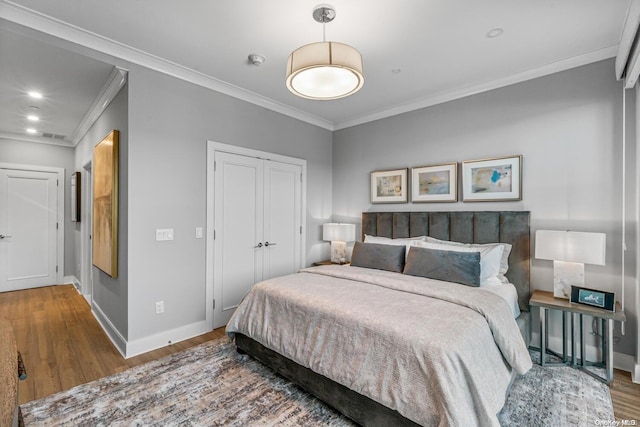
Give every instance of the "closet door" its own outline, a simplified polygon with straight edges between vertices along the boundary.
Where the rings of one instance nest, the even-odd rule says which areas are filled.
[[[215,152],[215,177],[214,204],[215,214],[214,275],[214,327],[220,327],[226,324],[243,297],[254,283],[262,280],[263,257],[264,253],[263,226],[263,160],[255,158],[220,152]]]
[[[302,168],[297,165],[265,160],[264,165],[264,246],[263,278],[265,279],[295,273],[300,268],[301,222],[301,180]]]

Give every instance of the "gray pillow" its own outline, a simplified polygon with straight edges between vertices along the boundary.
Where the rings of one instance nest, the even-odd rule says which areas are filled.
[[[404,274],[457,283],[470,286],[478,287],[480,284],[480,278],[481,272],[480,261],[481,257],[479,252],[463,252],[415,247],[411,247],[407,256],[407,261],[404,270]]]
[[[354,246],[351,261],[351,266],[370,268],[402,273],[404,268],[406,245],[399,246],[380,244],[356,242]]]

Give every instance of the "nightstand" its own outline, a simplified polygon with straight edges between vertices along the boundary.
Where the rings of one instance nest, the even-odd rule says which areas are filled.
[[[333,263],[329,260],[322,260],[324,261],[315,262],[314,261],[313,266],[332,265],[347,265],[351,264],[348,262],[343,263],[345,264]]]
[[[617,302],[615,312],[576,303],[572,303],[568,300],[554,297],[552,292],[536,290],[531,297],[529,304],[540,308],[540,366],[553,365],[546,362],[546,353],[556,354],[548,349],[548,332],[547,328],[548,318],[548,309],[561,310],[563,319],[563,364],[568,364],[566,330],[566,317],[571,316],[571,365],[608,384],[613,380],[613,321],[626,321],[626,316]],[[602,362],[593,363],[585,361],[585,353],[583,323],[583,314],[601,320],[603,334],[601,342],[603,358]],[[604,367],[606,376],[602,377],[584,368],[588,366]],[[580,359],[578,360],[576,352],[578,337],[580,346]],[[575,329],[575,324],[579,324],[579,334],[576,338]]]

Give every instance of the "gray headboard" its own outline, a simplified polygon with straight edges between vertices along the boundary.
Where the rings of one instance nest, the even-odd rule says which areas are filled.
[[[495,242],[508,243],[513,246],[509,259],[509,269],[506,276],[515,286],[518,293],[520,310],[529,312],[530,284],[530,211],[457,211],[455,212],[366,212],[362,214],[362,234],[392,238],[399,238],[426,235],[439,239],[468,243],[490,243]]]

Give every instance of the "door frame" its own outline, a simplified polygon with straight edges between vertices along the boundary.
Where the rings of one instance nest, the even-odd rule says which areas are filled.
[[[65,261],[64,245],[65,237],[65,208],[66,204],[65,197],[65,188],[66,184],[65,177],[65,169],[63,168],[21,164],[8,163],[0,162],[0,169],[53,173],[57,174],[57,205],[56,220],[58,227],[56,234],[56,264],[58,268],[56,275],[56,280],[57,284],[63,284],[64,279]]]
[[[90,237],[92,231],[93,211],[92,213],[93,203],[93,184],[92,161],[91,159],[82,166],[83,173],[82,186],[83,190],[81,208],[81,246],[80,254],[81,260],[80,277],[82,293],[92,308],[93,292],[92,247]]]
[[[214,261],[214,252],[215,244],[214,240],[215,210],[214,202],[215,194],[215,184],[214,161],[216,152],[223,152],[296,165],[301,167],[301,223],[300,259],[299,264],[303,268],[306,263],[306,235],[307,165],[306,160],[223,143],[207,140],[207,155],[206,212],[206,264],[205,285],[206,323],[213,330],[213,321]]]

